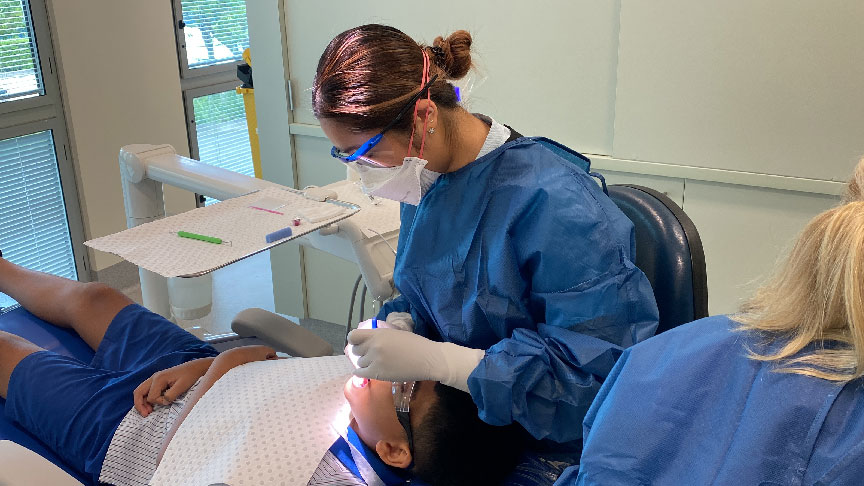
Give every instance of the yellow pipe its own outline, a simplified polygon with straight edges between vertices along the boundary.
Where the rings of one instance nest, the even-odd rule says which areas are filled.
[[[246,119],[255,177],[261,179],[262,175],[260,151],[258,133],[257,126],[258,128],[254,97],[254,88],[246,88],[238,87],[234,90],[243,96],[244,106],[246,113]]]
[[[261,179],[262,175],[259,141],[257,128],[258,126],[254,100],[254,88],[247,88],[237,87],[235,91],[243,96],[251,152],[255,177]],[[242,57],[248,65],[252,66],[251,53],[249,48],[244,50]]]

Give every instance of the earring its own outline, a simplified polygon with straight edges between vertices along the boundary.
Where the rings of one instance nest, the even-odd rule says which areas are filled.
[[[430,127],[428,130],[429,135],[434,134],[435,130],[435,128],[434,127]]]

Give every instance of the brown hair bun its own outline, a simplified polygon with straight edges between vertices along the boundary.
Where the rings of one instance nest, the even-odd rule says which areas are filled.
[[[320,57],[312,88],[312,106],[315,117],[336,119],[354,131],[378,131],[396,119],[395,130],[407,131],[412,128],[412,117],[400,114],[405,103],[421,90],[421,80],[424,76],[424,51],[436,66],[430,66],[431,76],[438,76],[428,89],[429,97],[441,108],[452,109],[459,107],[454,86],[447,81],[464,77],[471,68],[470,46],[472,37],[465,31],[457,31],[446,39],[437,38],[434,47],[423,46],[396,28],[378,24],[367,24],[350,29],[334,37]]]
[[[470,33],[464,30],[458,30],[449,35],[446,39],[440,36],[435,39],[430,50],[433,55],[432,59],[435,64],[444,71],[446,79],[459,79],[465,76],[472,66],[470,50],[472,39]]]

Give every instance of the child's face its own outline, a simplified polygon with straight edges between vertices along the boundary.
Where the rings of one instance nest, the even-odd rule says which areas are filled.
[[[395,441],[402,440],[407,442],[405,432],[397,418],[392,392],[392,383],[383,381],[370,380],[365,387],[357,387],[352,384],[352,380],[348,380],[344,388],[344,394],[351,407],[353,417],[352,426],[362,441],[373,450],[379,440],[386,440]],[[410,416],[412,427],[420,424],[427,410],[435,399],[434,388],[434,382],[417,382],[414,394],[410,402]]]

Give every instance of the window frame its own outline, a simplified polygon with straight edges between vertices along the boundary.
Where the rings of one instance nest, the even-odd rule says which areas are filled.
[[[83,218],[79,197],[76,171],[72,160],[64,110],[60,92],[59,77],[50,26],[49,14],[45,0],[25,0],[29,6],[45,94],[25,99],[0,103],[0,139],[4,140],[47,130],[51,131],[67,224],[78,281],[88,282],[93,279],[89,257],[89,253],[84,245],[85,237]]]
[[[174,19],[175,38],[176,42],[181,79],[185,80],[188,79],[203,78],[229,72],[236,78],[236,72],[237,66],[244,63],[242,60],[227,62],[215,65],[197,68],[189,68],[188,64],[187,51],[185,43],[185,34],[182,26],[184,26],[182,6],[182,0],[172,0]]]
[[[237,77],[237,66],[244,64],[242,60],[198,68],[189,68],[186,49],[183,17],[182,0],[171,0],[180,79],[187,129],[187,138],[190,157],[199,161],[199,150],[197,138],[197,128],[194,121],[194,110],[192,100],[197,97],[234,89],[242,84]],[[202,195],[195,193],[196,207],[203,207],[205,203]],[[248,13],[247,15],[247,30],[248,28]],[[226,89],[228,85],[232,86]]]
[[[24,0],[30,7],[30,13],[37,50],[39,67],[42,73],[43,88],[46,94],[15,101],[8,101],[0,103],[0,117],[16,112],[31,110],[53,105],[59,107],[61,102],[60,98],[56,64],[54,60],[53,43],[48,22],[47,8],[44,0]],[[34,121],[39,117],[31,117],[30,121]]]
[[[51,131],[61,190],[69,233],[72,252],[79,281],[91,281],[89,270],[89,258],[84,243],[84,237],[82,213],[76,190],[69,192],[68,187],[77,188],[75,171],[69,155],[69,146],[64,123],[62,119],[55,118],[48,120],[41,120],[8,127],[0,128],[0,141],[44,131]]]
[[[199,97],[235,90],[241,83],[235,77],[235,80],[184,90],[183,94],[184,106],[187,116],[187,130],[189,142],[191,159],[200,160],[197,133],[197,125],[195,121],[194,107],[193,100]]]

